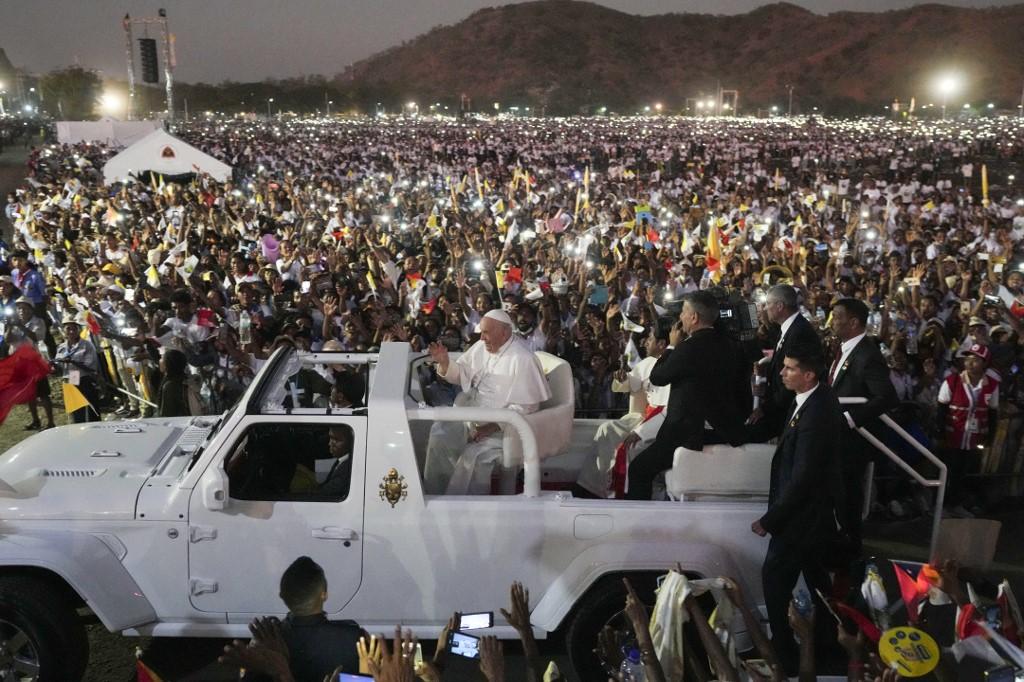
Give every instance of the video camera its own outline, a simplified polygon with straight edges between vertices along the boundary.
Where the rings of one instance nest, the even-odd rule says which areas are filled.
[[[757,308],[755,303],[745,300],[736,290],[731,292],[721,287],[714,287],[707,290],[715,297],[718,303],[719,311],[719,318],[714,327],[719,331],[739,341],[747,341],[755,338],[759,324]]]

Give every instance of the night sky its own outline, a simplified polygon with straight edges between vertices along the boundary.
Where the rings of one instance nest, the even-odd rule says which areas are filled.
[[[0,0],[0,45],[15,65],[38,73],[79,62],[83,67],[100,69],[106,77],[125,79],[124,35],[119,22],[127,10],[135,17],[154,16],[161,5],[167,8],[172,31],[177,36],[178,80],[216,82],[226,79],[241,81],[309,74],[335,75],[349,64],[423,33],[438,24],[454,24],[480,8],[502,4],[496,0],[179,0],[156,2],[123,0]],[[742,13],[766,3],[755,0],[602,0],[600,4],[638,14],[677,12]],[[908,7],[917,3],[900,0],[821,0],[795,3],[822,14],[840,10],[878,11]],[[1020,0],[992,0],[984,2],[949,2],[945,4],[973,7],[1012,4]]]

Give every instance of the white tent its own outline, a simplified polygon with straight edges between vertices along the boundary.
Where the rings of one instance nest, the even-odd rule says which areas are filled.
[[[62,144],[76,144],[82,142],[96,142],[103,143],[116,147],[124,147],[134,143],[162,126],[162,122],[157,120],[129,121],[120,121],[109,117],[96,121],[57,121],[56,126],[58,141]]]
[[[104,167],[104,182],[109,185],[149,171],[166,176],[171,176],[202,172],[208,174],[216,180],[222,182],[231,179],[232,167],[174,137],[161,129],[153,132],[110,159]]]

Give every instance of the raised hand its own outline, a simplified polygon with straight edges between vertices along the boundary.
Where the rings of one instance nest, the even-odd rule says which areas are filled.
[[[495,636],[485,636],[480,639],[479,646],[480,657],[481,661],[480,666],[481,671],[489,682],[504,682],[504,662],[502,646],[501,642]]]
[[[253,643],[248,645],[240,640],[234,640],[231,644],[224,646],[224,652],[217,660],[223,664],[270,676],[277,682],[293,682],[293,677],[290,670],[287,657],[270,648]]]
[[[518,631],[529,630],[530,626],[529,591],[518,581],[513,583],[510,589],[511,612],[501,608],[500,612],[509,624]]]
[[[416,641],[409,630],[403,633],[400,627],[396,627],[393,645],[389,648],[386,642],[382,642],[380,662],[369,661],[369,669],[376,682],[414,682],[415,678],[412,653],[415,649]]]
[[[443,344],[436,342],[431,342],[428,347],[428,351],[433,362],[442,368],[447,368],[449,361],[449,356],[447,348]]]
[[[289,656],[287,645],[283,635],[280,622],[277,618],[269,617],[256,618],[250,623],[249,628],[255,645],[262,646],[279,653],[287,660]]]
[[[357,643],[357,654],[359,658],[359,672],[365,674],[370,673],[370,668],[371,662],[379,663],[381,659],[381,639],[375,635],[369,638],[361,637]]]

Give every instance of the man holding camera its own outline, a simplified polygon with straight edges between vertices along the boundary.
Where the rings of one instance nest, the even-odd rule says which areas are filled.
[[[679,446],[700,452],[705,444],[726,442],[738,446],[743,443],[743,416],[740,399],[736,394],[735,379],[742,370],[740,356],[728,337],[714,328],[719,316],[718,302],[710,292],[700,291],[685,295],[679,320],[670,333],[669,346],[652,369],[650,380],[654,386],[671,386],[665,419],[653,444],[638,455],[629,466],[626,499],[651,500],[653,482],[657,474],[672,467],[675,449]]]

